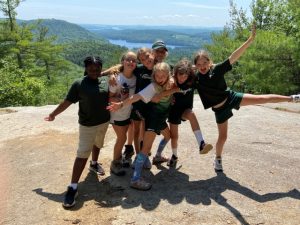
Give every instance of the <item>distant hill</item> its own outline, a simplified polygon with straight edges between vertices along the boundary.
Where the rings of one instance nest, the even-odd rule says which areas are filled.
[[[108,43],[108,42],[105,38],[101,37],[101,36],[89,31],[86,29],[76,24],[70,23],[62,20],[52,19],[42,19],[41,21],[41,25],[46,27],[50,30],[48,30],[48,35],[51,36],[55,35],[57,38],[56,42],[58,43],[62,43],[78,41],[78,40],[82,41],[86,41],[91,40],[96,41],[96,40],[104,43]],[[38,21],[36,20],[30,20],[28,21],[18,20],[18,23],[34,23]]]
[[[61,20],[51,19],[42,19],[41,22],[41,26],[45,26],[49,29],[47,35],[57,37],[56,43],[64,45],[64,57],[68,60],[78,65],[83,66],[83,61],[86,56],[92,55],[96,55],[101,56],[104,62],[104,68],[114,65],[118,63],[121,56],[127,50],[126,48],[111,44],[108,40],[78,25]],[[32,20],[26,21],[22,20],[18,20],[18,24],[25,23],[37,23],[39,20]]]
[[[201,46],[206,43],[211,43],[211,32],[219,32],[222,28],[200,28],[188,27],[172,26],[168,27],[162,26],[163,27],[149,26],[120,26],[98,25],[80,25],[90,31],[100,35],[108,39],[119,39],[126,40],[127,42],[150,43],[158,39],[162,39],[169,45],[173,45],[190,47]]]
[[[99,30],[111,29],[116,30],[166,30],[171,31],[188,34],[195,34],[203,32],[216,32],[220,31],[224,28],[222,27],[204,27],[184,26],[177,26],[173,25],[167,26],[159,26],[139,25],[110,25],[90,24],[78,24],[88,30],[92,31]]]

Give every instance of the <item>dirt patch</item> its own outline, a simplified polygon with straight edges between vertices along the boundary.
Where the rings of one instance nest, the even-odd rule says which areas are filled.
[[[13,113],[17,112],[18,111],[7,108],[0,108],[0,115],[4,114]]]
[[[44,122],[42,118],[56,106],[19,108],[17,113],[2,115],[0,122],[2,133],[0,131],[0,160],[1,192],[7,193],[6,197],[0,196],[0,224],[6,225],[25,224],[92,224],[117,225],[130,224],[139,225],[150,224],[154,225],[189,224],[298,224],[300,219],[299,211],[300,207],[300,166],[300,146],[299,131],[300,121],[299,114],[280,111],[258,106],[244,107],[230,120],[229,139],[226,146],[223,160],[225,173],[217,174],[212,169],[213,152],[206,155],[199,155],[197,145],[188,123],[183,123],[180,127],[180,137],[178,150],[179,160],[176,169],[170,169],[164,164],[143,172],[143,176],[153,184],[153,188],[147,192],[136,191],[129,187],[129,181],[133,171],[129,168],[125,177],[117,177],[109,174],[109,168],[115,136],[111,126],[107,134],[104,147],[101,151],[100,160],[106,172],[105,176],[99,177],[85,169],[79,184],[79,195],[76,206],[71,210],[64,210],[61,204],[66,187],[69,183],[78,141],[76,107],[69,109],[52,123]],[[217,131],[212,112],[203,110],[199,101],[195,101],[195,109],[206,140],[213,144],[217,137]],[[165,151],[168,156],[172,153],[169,144]],[[158,137],[153,146],[154,152],[160,139]]]

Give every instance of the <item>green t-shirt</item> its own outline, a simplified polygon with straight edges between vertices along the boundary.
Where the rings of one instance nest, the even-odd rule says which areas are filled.
[[[86,76],[81,79],[74,82],[71,87],[65,99],[73,103],[79,102],[79,109],[78,113],[79,117],[79,124],[86,126],[93,126],[101,124],[109,121],[110,117],[110,113],[106,108],[108,104],[109,93],[108,88],[108,77],[104,76],[99,78],[95,80]]]
[[[228,96],[229,94],[229,90],[227,87],[226,80],[225,82],[224,74],[232,69],[232,67],[229,61],[229,59],[228,59],[223,62],[218,64],[217,64],[213,67],[205,74],[200,74],[199,71],[196,75],[196,77],[195,86],[200,96],[203,105],[205,109],[207,109],[220,103],[225,100]]]

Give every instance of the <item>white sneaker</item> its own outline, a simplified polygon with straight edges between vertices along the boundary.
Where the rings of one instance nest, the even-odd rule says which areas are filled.
[[[223,172],[222,161],[222,159],[220,158],[215,158],[213,165],[216,172]]]
[[[291,95],[292,99],[292,102],[300,102],[300,94],[296,94],[298,95]]]

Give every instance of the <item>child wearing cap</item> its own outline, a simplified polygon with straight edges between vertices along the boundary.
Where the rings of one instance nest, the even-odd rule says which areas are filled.
[[[109,95],[108,92],[108,77],[99,77],[102,69],[102,60],[98,57],[89,56],[84,60],[85,70],[84,77],[74,82],[69,90],[65,100],[60,103],[53,112],[52,112],[44,119],[47,121],[53,121],[57,115],[61,113],[69,107],[73,103],[79,102],[79,141],[76,159],[74,162],[71,183],[68,187],[64,198],[63,207],[68,208],[75,206],[75,199],[78,194],[78,182],[91,152],[92,152],[92,160],[90,165],[90,169],[100,175],[104,175],[104,172],[97,160],[99,155],[100,148],[103,147],[104,138],[109,124],[110,114],[106,109],[108,102]]]

